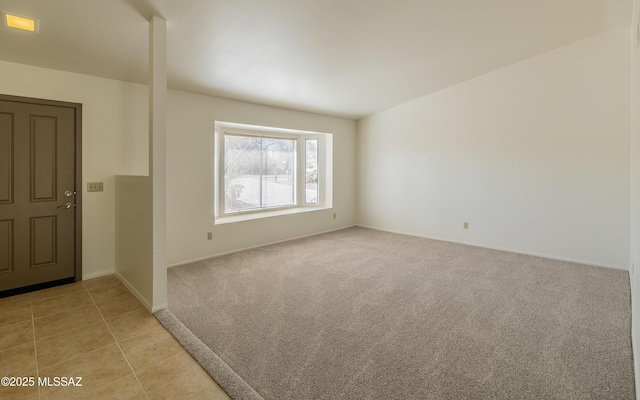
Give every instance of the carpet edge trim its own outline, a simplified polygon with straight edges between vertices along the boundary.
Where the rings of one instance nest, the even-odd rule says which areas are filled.
[[[264,400],[264,398],[259,394],[215,353],[196,336],[179,320],[167,308],[153,313],[156,318],[172,335],[181,345],[221,387],[233,400]]]

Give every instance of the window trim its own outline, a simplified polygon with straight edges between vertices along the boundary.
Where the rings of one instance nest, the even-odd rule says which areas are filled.
[[[214,185],[213,189],[214,205],[214,224],[220,224],[314,211],[332,208],[332,134],[327,133],[277,128],[216,121],[215,125],[214,146]],[[225,212],[224,172],[225,135],[254,136],[281,139],[296,139],[296,144],[294,178],[294,205]],[[318,139],[318,203],[306,204],[306,139]]]

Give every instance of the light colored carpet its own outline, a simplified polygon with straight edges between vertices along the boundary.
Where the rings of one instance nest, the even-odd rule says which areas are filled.
[[[630,336],[630,293],[628,272],[595,267],[360,228],[349,229],[247,251],[169,269],[169,310],[157,316],[235,400],[243,399],[591,399],[635,399]]]

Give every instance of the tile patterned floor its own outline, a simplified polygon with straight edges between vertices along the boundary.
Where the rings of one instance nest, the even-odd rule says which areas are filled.
[[[141,304],[115,276],[108,276],[6,298],[0,300],[0,377],[33,378],[34,386],[18,387],[0,386],[0,399],[54,400],[59,399],[90,399],[147,400],[164,399],[223,400],[230,399],[208,375]],[[81,386],[55,386],[55,377],[82,377]],[[49,385],[38,385],[38,380],[43,381],[49,377]]]

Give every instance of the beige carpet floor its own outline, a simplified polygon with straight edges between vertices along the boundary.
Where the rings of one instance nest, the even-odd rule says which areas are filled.
[[[630,293],[628,272],[359,228],[348,229],[233,254],[169,269],[169,310],[157,316],[234,399],[625,399],[635,399],[630,333]]]

